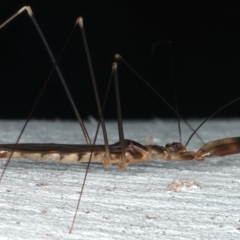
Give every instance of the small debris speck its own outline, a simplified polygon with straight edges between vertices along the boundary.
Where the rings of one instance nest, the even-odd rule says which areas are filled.
[[[167,187],[166,191],[178,191],[190,189],[195,189],[199,188],[199,185],[196,183],[192,181],[182,180],[175,180],[174,182]]]

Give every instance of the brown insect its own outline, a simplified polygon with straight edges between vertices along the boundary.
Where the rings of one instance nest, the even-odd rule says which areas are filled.
[[[212,156],[224,156],[239,153],[240,137],[234,137],[232,138],[228,138],[212,141],[203,145],[197,152],[191,151],[187,151],[185,146],[181,143],[177,142],[165,145],[165,147],[156,145],[143,145],[132,140],[125,140],[123,146],[118,142],[109,146],[110,154],[110,158],[106,159],[105,145],[95,145],[94,147],[90,145],[66,144],[49,144],[25,143],[14,145],[16,144],[0,144],[0,158],[23,158],[27,158],[42,161],[55,161],[63,163],[72,163],[89,162],[90,155],[92,155],[91,162],[103,163],[104,167],[109,167],[113,164],[118,164],[120,169],[124,169],[130,164],[140,163],[154,159],[174,161],[189,160],[197,160],[201,161]],[[125,148],[125,156],[124,161],[122,158],[122,148]]]
[[[28,158],[41,161],[55,161],[63,163],[94,162],[103,163],[104,167],[109,167],[113,164],[118,164],[120,169],[125,169],[128,165],[148,161],[153,159],[174,161],[189,160],[197,160],[201,161],[212,156],[224,156],[239,153],[240,151],[240,137],[226,138],[213,141],[206,143],[197,151],[187,151],[186,146],[179,142],[175,142],[164,146],[152,145],[143,145],[135,141],[124,139],[121,118],[121,116],[119,116],[120,121],[119,125],[120,129],[120,141],[114,144],[109,145],[106,135],[103,117],[102,116],[102,108],[98,99],[98,94],[95,86],[95,93],[97,100],[98,108],[102,126],[105,137],[105,145],[97,145],[91,142],[84,125],[77,112],[76,113],[77,117],[85,135],[86,141],[89,144],[84,145],[74,144],[56,144],[46,143],[42,144],[34,143],[18,143],[25,128],[27,123],[27,121],[16,143],[12,144],[0,144],[0,158],[7,158],[8,160],[1,177],[2,178],[10,159],[15,158]],[[63,84],[65,84],[65,82],[58,67],[57,62],[51,54],[51,51],[48,46],[34,17],[30,7],[24,7],[18,11],[15,15],[1,25],[0,24],[0,29],[3,27],[20,13],[27,10],[41,36],[50,56]],[[78,18],[76,23],[80,25],[82,31],[84,32],[82,18]],[[113,67],[113,74],[116,74],[117,65],[114,62]],[[115,56],[117,60],[121,58],[120,54]],[[70,231],[71,233],[75,219],[75,217]],[[83,33],[83,40],[86,41],[85,36]],[[88,56],[89,54],[88,49],[85,45]],[[117,108],[121,109],[120,103]],[[73,109],[76,109],[73,102]],[[117,77],[115,79],[117,83]],[[121,114],[119,109],[119,115]],[[77,210],[75,214],[76,217]]]

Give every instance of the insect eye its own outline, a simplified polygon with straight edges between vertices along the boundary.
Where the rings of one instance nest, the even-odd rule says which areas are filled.
[[[170,151],[176,153],[180,151],[181,151],[185,150],[185,146],[178,142],[173,142],[175,143],[167,144],[166,143],[165,148]]]

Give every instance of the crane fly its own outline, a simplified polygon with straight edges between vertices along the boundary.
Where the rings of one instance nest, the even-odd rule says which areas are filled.
[[[95,144],[96,138],[92,143],[89,137],[86,129],[76,108],[65,82],[58,64],[60,57],[55,59],[43,35],[30,7],[22,7],[19,11],[0,26],[0,30],[12,20],[21,13],[26,10],[39,33],[53,63],[53,68],[51,73],[56,70],[63,84],[69,99],[82,129],[84,133],[87,144],[63,144],[41,143],[19,143],[22,134],[27,125],[32,113],[31,112],[15,144],[0,144],[0,158],[8,159],[1,175],[2,179],[9,163],[10,159],[23,158],[28,158],[43,161],[56,161],[62,163],[70,163],[87,162],[89,167],[90,162],[94,162],[103,163],[104,167],[109,167],[113,164],[117,164],[120,169],[126,169],[128,165],[148,161],[153,159],[173,161],[190,160],[197,160],[201,161],[212,156],[222,156],[240,153],[240,137],[225,138],[209,142],[205,144],[196,152],[187,150],[185,145],[180,142],[169,143],[164,146],[154,145],[143,145],[133,140],[129,140],[124,138],[122,125],[120,100],[118,86],[117,67],[117,63],[113,63],[113,73],[115,81],[119,124],[118,123],[119,133],[119,142],[112,144],[108,144],[103,115],[104,104],[101,106],[96,85],[95,78],[92,68],[90,55],[88,49],[85,32],[83,26],[83,20],[80,16],[75,23],[80,26],[82,34],[91,74],[99,113],[101,126],[103,130],[105,145],[99,145]],[[120,59],[128,66],[125,60],[118,54],[116,54],[116,62]],[[71,233],[76,218],[77,210],[76,210],[74,219],[70,231]],[[82,189],[77,208],[78,210],[83,189]],[[87,173],[83,185],[85,185]],[[183,118],[178,114],[180,118]]]

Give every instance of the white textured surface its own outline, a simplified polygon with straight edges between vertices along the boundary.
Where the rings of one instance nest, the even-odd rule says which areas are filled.
[[[101,164],[92,164],[89,173],[75,227],[72,234],[68,233],[75,209],[85,170],[87,164],[69,165],[36,162],[27,160],[11,161],[0,187],[0,239],[123,239],[240,239],[240,233],[240,171],[240,155],[235,155],[222,158],[214,158],[201,162],[176,162],[152,161],[143,164],[133,165],[124,171],[119,171],[116,166],[105,170]],[[71,122],[55,122],[33,121],[29,126],[21,142],[84,143],[82,136],[78,135],[78,124]],[[169,121],[154,120],[145,122],[138,121],[125,123],[125,137],[144,143],[143,138],[147,139],[151,136],[157,138],[156,144],[164,144],[178,140],[176,123]],[[220,120],[209,121],[202,129],[200,133],[205,142],[223,137],[240,136],[240,119],[226,121]],[[0,121],[0,142],[14,142],[23,123],[19,121]],[[107,123],[111,142],[117,142],[116,123]],[[174,191],[174,185],[170,185],[177,180],[187,181],[191,187],[187,186]],[[195,137],[188,148],[196,151],[202,144]],[[93,137],[96,128],[94,124],[88,123],[87,127]],[[183,127],[184,140],[191,132]],[[192,125],[196,127],[200,121],[193,121]],[[0,161],[0,168],[4,166],[4,161]]]

